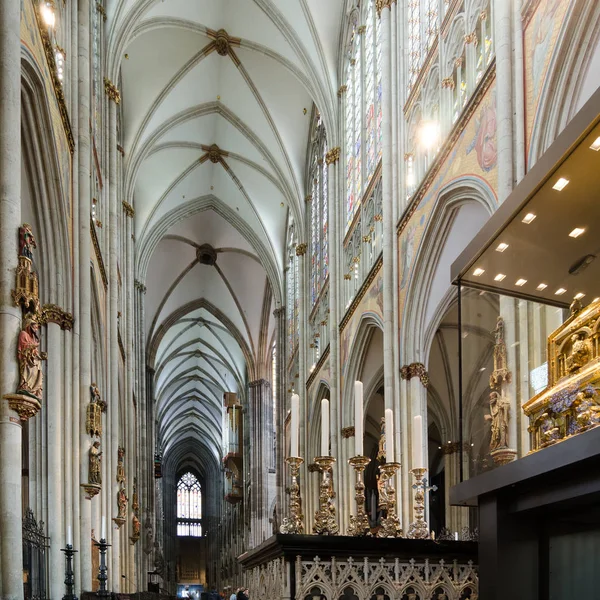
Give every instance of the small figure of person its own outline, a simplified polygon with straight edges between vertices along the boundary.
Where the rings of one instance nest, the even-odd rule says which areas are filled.
[[[32,232],[31,226],[25,222],[19,229],[19,247],[20,255],[29,259],[32,260],[32,249],[36,247],[36,242]]]
[[[41,401],[43,389],[43,375],[41,365],[41,361],[45,359],[45,353],[40,353],[39,349],[40,341],[38,330],[38,324],[34,316],[28,315],[24,318],[22,329],[19,335],[17,352],[19,365],[19,384],[17,393],[34,397]]]
[[[101,485],[101,459],[102,453],[100,450],[100,441],[96,440],[93,444],[89,451],[89,483],[92,484]]]

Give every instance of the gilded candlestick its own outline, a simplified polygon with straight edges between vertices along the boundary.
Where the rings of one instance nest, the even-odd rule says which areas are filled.
[[[348,460],[349,464],[354,468],[356,475],[355,491],[356,509],[356,516],[350,515],[350,524],[348,530],[348,535],[355,536],[365,536],[370,534],[370,528],[368,518],[365,509],[365,485],[363,481],[363,473],[370,462],[370,458],[363,456],[355,456]]]
[[[315,522],[313,528],[313,533],[321,535],[337,535],[339,531],[337,523],[335,506],[333,501],[334,495],[332,476],[332,469],[336,459],[330,456],[321,456],[314,459],[322,474],[319,497],[319,508],[315,514]]]
[[[415,478],[415,483],[412,488],[415,489],[415,500],[414,505],[415,521],[411,523],[408,532],[408,537],[412,539],[428,539],[430,535],[428,525],[424,518],[425,504],[425,490],[427,483],[425,476],[427,469],[423,468],[417,468],[410,470]]]
[[[383,484],[380,489],[380,503],[385,504],[386,508],[386,515],[381,521],[381,526],[377,535],[380,538],[392,538],[403,537],[403,533],[400,521],[396,513],[396,491],[393,481],[396,471],[400,468],[400,464],[395,462],[380,464],[380,476],[383,480]]]
[[[303,463],[304,459],[300,457],[289,457],[285,459],[290,469],[291,475],[290,498],[290,516],[284,518],[279,532],[286,534],[300,534],[304,533],[304,526],[303,522],[304,518],[301,499],[300,488],[298,484],[298,476],[300,467]]]

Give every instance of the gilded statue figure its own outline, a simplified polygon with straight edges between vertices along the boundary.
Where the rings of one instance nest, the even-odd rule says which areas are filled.
[[[100,450],[100,441],[96,440],[93,444],[89,451],[89,474],[88,478],[90,484],[94,484],[101,485],[101,460],[102,453]]]
[[[508,425],[510,406],[510,402],[500,394],[492,390],[489,397],[490,405],[490,414],[484,417],[487,421],[491,421],[491,432],[490,451],[494,451],[503,448],[508,448]]]
[[[381,463],[385,462],[385,419],[386,418],[382,417],[380,423],[380,437],[378,449],[378,453],[376,459]]]
[[[141,524],[137,516],[134,514],[132,518],[132,537],[135,539],[139,539],[140,535],[140,530]]]
[[[578,332],[571,336],[572,347],[570,352],[566,359],[567,370],[572,374],[582,368],[589,360],[590,356],[589,349],[585,339],[585,334],[582,332]]]
[[[124,483],[126,479],[125,476],[124,463],[124,459],[125,449],[119,445],[118,450],[118,455],[117,470],[116,481],[119,483]]]
[[[33,316],[27,315],[24,319],[23,326],[18,339],[18,348],[17,352],[18,356],[20,378],[17,393],[34,397],[41,401],[43,389],[43,375],[41,365],[41,361],[46,359],[46,354],[39,351],[40,340],[38,330],[38,324]]]
[[[24,256],[30,260],[33,258],[32,251],[33,248],[36,248],[36,242],[30,225],[25,223],[19,228],[19,252],[20,256]]]
[[[122,519],[126,519],[126,511],[127,507],[128,499],[126,495],[124,487],[121,487],[117,494],[118,512],[117,518]]]

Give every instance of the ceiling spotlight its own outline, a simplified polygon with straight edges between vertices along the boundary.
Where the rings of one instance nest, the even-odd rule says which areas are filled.
[[[548,287],[547,284],[543,283],[540,283],[537,287],[536,289],[539,291],[543,291],[544,290]]]
[[[556,190],[558,191],[562,191],[566,186],[569,182],[569,180],[565,178],[561,177],[557,181],[552,187]]]
[[[561,295],[565,293],[566,291],[566,289],[564,288],[559,288],[555,293],[555,295]]]
[[[504,252],[509,246],[510,245],[505,243],[501,243],[496,247],[496,251],[500,252]]]
[[[576,238],[578,237],[585,232],[585,228],[574,228],[569,234],[570,237]]]
[[[592,144],[589,148],[595,151],[600,151],[600,137],[598,137]]]
[[[500,273],[494,277],[494,280],[498,282],[499,282],[505,279],[506,275],[501,273]]]
[[[526,279],[520,278],[522,279],[518,279],[515,284],[517,286],[523,286],[527,281]]]
[[[585,295],[586,294],[579,292],[581,293],[577,293],[574,297],[576,299],[580,299],[584,297]]]
[[[525,215],[525,216],[522,220],[522,222],[526,224],[530,224],[536,217],[537,216],[533,213],[529,213]]]
[[[485,270],[481,268],[477,268],[473,271],[473,275],[477,277],[481,276],[485,271]]]

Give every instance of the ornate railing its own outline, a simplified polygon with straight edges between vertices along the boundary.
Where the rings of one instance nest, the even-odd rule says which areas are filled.
[[[47,557],[46,553],[47,543],[47,538],[44,533],[44,525],[43,521],[37,522],[35,518],[32,510],[28,508],[23,519],[23,573],[24,596],[25,600],[46,600],[47,580]]]

